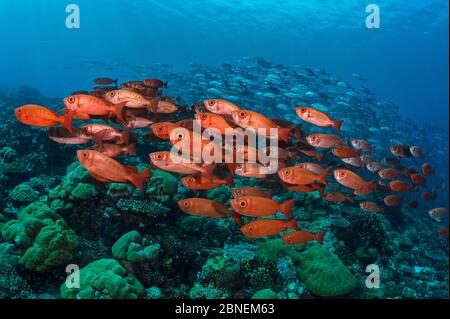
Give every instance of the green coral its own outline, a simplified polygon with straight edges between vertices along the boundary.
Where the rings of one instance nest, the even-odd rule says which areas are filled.
[[[37,271],[46,271],[54,267],[67,263],[72,257],[72,252],[78,245],[78,239],[75,233],[68,228],[64,220],[44,203],[37,201],[20,210],[18,215],[18,219],[9,221],[2,226],[2,235],[4,239],[14,242],[21,248],[27,249],[19,261],[20,264],[29,269]]]
[[[77,199],[82,200],[87,200],[92,198],[96,196],[98,193],[94,185],[86,183],[79,183],[72,191],[70,197],[70,199],[75,200]]]
[[[70,299],[134,299],[145,297],[146,291],[140,282],[114,259],[100,259],[80,269],[80,288],[68,288],[64,282],[61,287],[60,291],[63,298]]]
[[[257,291],[256,291],[251,298],[252,299],[277,299],[278,297],[276,292],[275,292],[271,289],[262,289]]]
[[[138,262],[146,260],[156,260],[159,256],[159,252],[161,248],[158,243],[152,244],[148,243],[145,238],[144,240],[138,232],[134,230],[129,232],[125,234],[116,241],[112,248],[112,254],[116,259],[125,260],[132,262]]]
[[[333,297],[346,295],[356,288],[358,284],[356,279],[344,265],[338,257],[330,252],[326,249],[317,244],[311,244],[306,251],[300,254],[300,266],[297,271],[300,279],[310,291],[319,296],[326,297]]]
[[[40,195],[37,191],[33,189],[29,186],[25,184],[18,184],[9,194],[9,198],[14,201],[18,203],[25,204],[30,203],[38,199]]]
[[[170,203],[177,192],[178,186],[178,179],[172,175],[164,171],[158,170],[153,170],[148,189],[146,190],[146,194],[157,201],[164,204]]]
[[[0,246],[0,265],[10,265],[15,266],[19,264],[19,259],[20,257],[13,243],[1,243]]]
[[[108,196],[115,198],[126,198],[131,196],[133,192],[133,188],[131,185],[123,183],[110,183],[107,193]]]
[[[65,264],[73,258],[72,251],[79,246],[78,238],[72,230],[67,228],[66,223],[62,220],[57,220],[54,224],[44,227],[37,236],[32,247],[30,247],[20,259],[20,264],[29,269],[41,272]]]
[[[294,260],[300,259],[299,246],[303,245],[289,245],[285,244],[281,238],[276,238],[274,239],[270,239],[260,244],[256,254],[256,260],[260,262],[268,261],[275,263],[281,258],[286,256],[290,256]]]

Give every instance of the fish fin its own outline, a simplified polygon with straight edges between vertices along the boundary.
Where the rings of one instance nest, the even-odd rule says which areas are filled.
[[[223,180],[225,185],[228,185],[230,187],[235,187],[233,179],[235,178],[233,177],[235,176],[231,175],[229,176]]]
[[[124,165],[125,167],[130,173],[135,174],[139,174],[138,171],[137,167],[133,166],[130,166]]]
[[[142,191],[144,191],[144,183],[149,181],[149,180],[151,176],[150,169],[148,168],[146,169],[140,173],[134,174],[132,174],[132,178],[130,180],[131,183],[135,186]]]
[[[287,143],[289,138],[289,135],[292,130],[292,128],[278,128],[278,135],[279,139]]]
[[[119,121],[123,121],[124,119],[124,108],[127,103],[128,102],[123,102],[113,105],[113,112],[115,115],[119,120]]]
[[[337,120],[333,122],[333,126],[335,127],[337,131],[340,131],[341,127],[342,123],[343,125],[344,120]]]
[[[323,197],[324,196],[325,188],[323,185],[313,184],[311,184],[312,188],[318,191],[319,192],[321,197]]]
[[[168,81],[167,81],[163,83],[163,88],[164,86],[167,90],[168,86]]]
[[[326,233],[324,232],[320,232],[322,233],[317,234],[315,238],[317,242],[321,245],[323,244],[324,237]]]
[[[101,182],[110,182],[112,181],[107,178],[101,176],[95,173],[91,172],[89,172],[93,178]]]
[[[124,144],[129,145],[130,136],[131,130],[130,128],[126,128],[122,133],[121,131],[121,136],[124,143]]]
[[[292,229],[298,231],[299,229],[297,225],[297,223],[299,218],[298,216],[289,221],[287,221],[286,226],[287,228]]]
[[[286,218],[290,218],[293,205],[294,205],[296,200],[295,199],[291,199],[279,205],[279,211],[283,213],[286,217]]]
[[[77,111],[73,118],[75,120],[88,120],[90,119],[90,115],[86,113],[78,112]]]
[[[131,144],[126,147],[126,151],[129,155],[134,156],[138,155],[136,153],[136,144]]]
[[[318,176],[317,181],[322,184],[325,185],[327,185],[327,183],[326,179],[332,167],[333,166],[330,166],[328,167]]]
[[[235,176],[235,174],[236,164],[232,163],[227,163],[227,166],[230,172],[231,176]]]
[[[98,145],[99,149],[102,149],[103,147],[103,139],[107,131],[107,129],[104,129],[94,134],[94,140],[97,145]]]
[[[216,166],[215,163],[211,163],[211,164],[206,165],[202,167],[202,172],[206,178],[211,179]]]
[[[64,116],[61,121],[61,123],[72,135],[73,133],[73,128],[72,121],[76,113],[76,111],[65,109],[64,112],[65,112]]]

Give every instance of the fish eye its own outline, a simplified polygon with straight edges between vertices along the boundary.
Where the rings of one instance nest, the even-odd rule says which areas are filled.
[[[115,91],[110,91],[109,93],[110,97],[114,97],[115,95]]]
[[[239,117],[244,118],[246,117],[246,113],[244,112],[239,112]]]
[[[343,177],[345,176],[345,173],[343,171],[339,171],[341,172],[338,172],[338,176]]]
[[[75,98],[72,96],[68,98],[68,102],[70,103],[74,103],[75,102]]]
[[[16,112],[21,113],[22,111],[22,109],[20,108],[16,110],[18,111]]]
[[[305,108],[301,108],[301,113],[306,113],[307,109]]]
[[[182,140],[184,137],[184,135],[182,134],[178,134],[177,137],[178,140]]]
[[[160,160],[164,159],[163,158],[162,154],[157,154],[156,157],[156,159]]]
[[[243,166],[243,164],[237,164],[236,167],[237,169],[241,169]]]
[[[164,131],[163,130],[163,126],[162,128],[161,126],[156,129],[160,132]]]
[[[189,201],[184,201],[183,204],[184,207],[189,207],[190,205]]]
[[[206,120],[207,119],[207,115],[206,114],[202,114],[200,117],[201,120]]]
[[[249,232],[251,232],[255,231],[255,227],[253,226],[249,226],[248,229]]]
[[[288,242],[292,242],[293,237],[290,235],[286,237],[286,238]]]
[[[86,152],[85,151],[82,155],[83,158],[87,158],[88,157],[88,153]]]
[[[190,183],[194,182],[194,179],[192,177],[188,177],[190,178],[187,178],[187,182]]]
[[[284,174],[287,176],[291,175],[290,174],[290,169],[289,171],[288,169],[284,171]]]
[[[239,202],[239,206],[243,208],[245,208],[247,205],[246,201],[243,200]]]
[[[215,105],[215,101],[213,100],[208,100],[208,102],[207,102],[209,106],[214,106]]]

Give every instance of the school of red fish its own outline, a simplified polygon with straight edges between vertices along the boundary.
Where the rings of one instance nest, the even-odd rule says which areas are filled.
[[[294,199],[281,203],[273,200],[271,191],[253,187],[235,188],[233,181],[236,175],[263,180],[266,185],[280,185],[289,190],[297,192],[319,192],[323,200],[354,204],[358,201],[360,208],[368,213],[379,213],[390,207],[404,204],[404,195],[423,187],[422,197],[405,203],[412,209],[419,207],[419,200],[432,201],[436,196],[433,190],[425,190],[427,177],[435,174],[432,164],[422,163],[420,171],[402,167],[401,160],[405,158],[422,158],[424,154],[419,146],[394,145],[389,148],[393,156],[378,160],[372,156],[373,146],[364,139],[347,140],[338,134],[345,123],[311,107],[299,106],[294,110],[299,118],[310,125],[329,129],[334,134],[316,133],[305,135],[300,126],[283,119],[270,119],[259,113],[245,109],[226,100],[216,99],[205,100],[203,105],[194,105],[190,108],[178,106],[171,97],[163,97],[162,90],[167,87],[167,83],[157,79],[148,79],[141,81],[130,81],[118,86],[116,79],[99,78],[94,81],[98,86],[92,92],[82,91],[74,92],[63,100],[65,107],[62,115],[46,107],[37,105],[25,105],[15,109],[16,118],[23,124],[39,127],[48,127],[48,137],[57,143],[76,144],[96,143],[93,147],[77,151],[77,158],[93,177],[101,182],[130,183],[142,190],[151,177],[150,167],[140,173],[136,167],[123,165],[114,158],[124,153],[136,156],[136,138],[131,134],[133,130],[150,128],[152,132],[143,139],[148,142],[162,140],[168,141],[176,148],[178,143],[193,143],[193,120],[197,120],[203,130],[214,128],[224,135],[237,128],[250,129],[278,129],[278,171],[273,174],[265,173],[263,163],[249,161],[229,163],[199,163],[193,159],[174,161],[169,150],[150,153],[149,160],[152,168],[182,175],[181,182],[184,187],[194,190],[207,190],[226,185],[234,188],[231,193],[233,198],[230,202],[231,209],[220,203],[204,198],[186,198],[177,203],[180,209],[187,214],[217,218],[230,217],[240,225],[241,232],[247,237],[258,238],[277,235],[289,229],[294,230],[281,237],[286,244],[299,244],[314,240],[322,244],[325,233],[316,234],[298,229],[297,218],[291,218],[292,207],[296,204]],[[447,208],[438,207],[428,211],[430,218],[440,223],[447,215]],[[91,119],[108,121],[119,125],[112,126],[95,122],[78,127],[73,126],[73,120],[86,121]],[[233,148],[233,159],[242,154],[246,160],[251,145]],[[330,176],[347,191],[325,190]],[[384,198],[378,202],[369,200],[357,200],[361,196],[366,196],[376,192]],[[189,129],[190,134],[170,134],[175,128]],[[448,226],[437,230],[438,235],[448,239]],[[173,121],[174,116],[193,114],[194,118]],[[368,171],[375,177],[370,180],[363,179],[363,169]],[[334,164],[324,164],[327,155],[334,156]],[[264,218],[279,213],[284,215],[285,219]],[[210,140],[201,142],[202,149],[207,147]],[[243,225],[242,217],[252,219]]]

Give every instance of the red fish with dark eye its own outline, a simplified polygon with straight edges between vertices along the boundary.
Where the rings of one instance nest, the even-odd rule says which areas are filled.
[[[385,179],[394,179],[400,176],[401,174],[397,169],[393,168],[386,168],[379,171],[378,172],[379,177]]]
[[[371,162],[366,164],[366,167],[370,172],[375,173],[376,173],[384,168],[381,163],[377,162]]]
[[[247,237],[252,238],[262,238],[268,236],[273,236],[278,234],[288,229],[298,230],[297,224],[298,218],[297,217],[289,221],[273,219],[258,219],[245,225],[240,228],[241,232]]]
[[[421,167],[422,173],[426,176],[432,176],[436,173],[431,165],[432,164],[427,163],[423,163]]]
[[[252,187],[240,187],[242,188],[238,188],[231,191],[233,197],[236,198],[244,196],[255,196],[259,197],[272,198],[272,191],[267,191]]]
[[[392,191],[399,192],[409,192],[412,190],[413,186],[404,182],[400,180],[394,180],[389,183],[389,187],[390,187]]]
[[[304,121],[320,127],[334,127],[338,131],[340,131],[341,126],[344,121],[342,120],[333,120],[326,114],[318,110],[311,107],[304,107],[300,106],[295,109],[297,115]]]
[[[215,218],[224,218],[228,216],[232,218],[237,224],[241,225],[241,217],[233,211],[229,211],[223,204],[216,202],[212,200],[201,198],[188,198],[177,201],[177,203],[180,209],[184,212],[191,215],[195,216],[199,216]]]
[[[306,139],[310,145],[320,148],[331,148],[339,146],[343,144],[344,140],[339,137],[335,135],[328,134],[316,133],[317,134],[312,134],[307,136]]]
[[[237,126],[233,123],[227,120],[220,115],[212,113],[195,113],[195,118],[200,124],[204,129],[217,129],[223,135],[231,135],[235,134],[235,129]]]
[[[347,195],[343,193],[339,192],[326,192],[323,197],[326,200],[332,202],[345,202],[347,201],[351,203],[355,203],[355,201],[351,195]]]
[[[170,140],[170,132],[174,129],[181,127],[175,123],[169,122],[160,122],[151,125],[151,129],[155,136],[156,136],[161,139],[166,140]]]
[[[410,149],[411,154],[415,157],[423,157],[423,153],[422,149],[418,146],[411,146]]]
[[[379,206],[375,203],[370,201],[363,201],[365,202],[361,202],[360,205],[361,209],[367,212],[373,213],[382,212],[385,210],[385,209]]]
[[[412,155],[409,147],[405,145],[397,144],[399,145],[394,145],[389,148],[392,154],[397,157],[403,158],[407,158],[412,157]]]
[[[354,167],[356,167],[360,168],[362,163],[360,157],[354,157],[352,158],[346,158],[342,159],[343,162]]]
[[[151,176],[149,169],[147,169],[139,173],[136,167],[124,165],[105,155],[93,150],[79,150],[77,153],[77,157],[83,167],[96,179],[102,182],[132,183],[134,185],[139,189],[143,191],[144,189],[144,183],[148,182]]]
[[[389,195],[384,198],[384,202],[386,206],[396,206],[402,203],[403,202],[403,198],[397,195]]]
[[[250,217],[271,216],[275,214],[279,211],[284,214],[288,218],[290,218],[292,208],[295,203],[295,198],[282,203],[279,203],[271,199],[263,197],[253,196],[241,196],[230,201],[231,205],[235,211],[242,215]]]
[[[251,111],[245,110],[240,110],[231,112],[231,116],[234,123],[241,127],[245,129],[253,129],[257,133],[263,134],[268,137],[274,137],[275,133],[281,141],[288,142],[290,131],[291,133],[292,128],[280,128],[272,121],[266,117],[259,113]]]
[[[221,179],[215,176],[207,177],[201,175],[199,176],[186,176],[181,179],[182,184],[187,188],[193,190],[204,190],[213,189],[221,186],[222,185],[227,185],[234,188],[233,177],[234,176],[230,176],[224,179]]]
[[[370,145],[370,143],[365,140],[361,139],[353,139],[355,140],[351,140],[351,144],[354,148],[358,150],[371,152],[373,149],[372,145]]]
[[[54,111],[45,107],[37,105],[32,104],[28,104],[15,109],[15,115],[18,120],[22,123],[28,125],[40,127],[47,127],[54,126],[58,124],[64,125],[69,132],[73,132],[72,127],[67,121],[64,116],[60,116]]]
[[[231,102],[225,100],[219,99],[209,99],[204,101],[204,105],[208,111],[212,112],[213,113],[223,115],[227,115],[231,116],[232,111],[237,111],[241,110],[241,108]]]
[[[317,175],[306,169],[302,168],[298,166],[294,166],[292,167],[283,168],[278,171],[278,174],[281,180],[288,184],[301,185],[313,184],[316,182],[326,185],[327,183],[326,179],[330,170],[331,170],[331,166],[324,170],[321,174]]]
[[[399,162],[398,158],[390,157],[385,157],[383,160],[385,163],[394,167],[398,166],[400,162]]]
[[[360,157],[361,153],[361,150],[355,150],[348,146],[342,145],[340,145],[333,149],[332,152],[334,155],[340,158],[349,158]]]
[[[443,218],[444,219],[447,214],[448,210],[446,208],[442,207],[437,207],[439,208],[436,208],[429,210],[429,216],[433,219],[438,222],[441,222]]]
[[[348,188],[350,188],[354,190],[358,190],[366,186],[372,185],[373,182],[367,182],[364,180],[357,174],[352,171],[345,169],[337,169],[333,171],[333,173],[335,178],[338,183]]]
[[[353,193],[357,196],[363,196],[368,195],[372,193],[376,190],[379,190],[383,192],[387,192],[376,182],[378,181],[373,181],[367,183],[362,187],[358,189],[355,189]]]
[[[302,244],[310,241],[315,240],[321,245],[323,244],[323,240],[325,235],[325,232],[321,232],[317,234],[314,234],[310,232],[304,231],[295,231],[297,232],[293,232],[283,235],[282,239],[284,243],[293,245],[298,244]]]
[[[416,185],[425,186],[426,184],[426,179],[422,175],[415,173],[410,175],[411,182]]]

